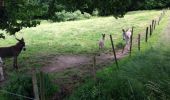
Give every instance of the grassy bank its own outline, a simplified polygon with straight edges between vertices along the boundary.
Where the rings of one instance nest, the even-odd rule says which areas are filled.
[[[131,58],[128,57],[120,61],[119,62],[120,68],[121,69],[117,70],[115,65],[109,67],[104,70],[97,73],[97,81],[89,80],[84,84],[83,84],[68,98],[66,99],[71,100],[169,100],[170,98],[170,67],[169,63],[170,57],[170,41],[169,43],[170,37],[169,35],[170,27],[169,25],[168,30],[163,30],[166,28],[169,21],[169,16],[166,16],[161,23],[154,32],[152,38],[150,38],[148,43],[144,43],[144,39],[143,38],[142,45],[142,51],[140,52],[136,51],[134,48],[133,55]]]
[[[134,26],[135,26],[135,33],[139,33],[140,32],[150,23],[153,18],[157,18],[160,14],[160,11],[137,11],[135,12],[131,12],[127,14],[124,18],[121,18],[117,20],[113,17],[103,17],[95,18],[87,20],[73,21],[56,23],[44,22],[39,26],[34,28],[27,28],[22,30],[21,33],[23,34],[17,34],[18,38],[24,37],[26,44],[27,51],[26,52],[22,52],[20,56],[19,57],[19,66],[23,69],[21,70],[27,69],[33,66],[38,67],[40,67],[49,62],[48,61],[48,60],[58,54],[67,54],[65,53],[74,54],[89,54],[93,53],[98,52],[98,44],[97,46],[98,41],[101,37],[101,33],[111,34],[114,36],[114,40],[116,43],[122,42],[122,34],[121,29],[124,28],[128,28]],[[8,35],[6,40],[1,40],[0,45],[1,46],[8,46],[16,43],[16,41],[13,37],[9,36]],[[109,39],[106,42],[106,48],[104,49],[108,50],[111,48]],[[11,67],[12,64],[11,60],[7,59],[6,64]]]
[[[150,24],[152,19],[156,18],[160,15],[161,11],[138,11],[134,12],[131,12],[127,14],[124,18],[121,18],[117,20],[113,17],[99,17],[86,20],[74,21],[56,23],[52,23],[44,21],[42,23],[40,26],[33,28],[27,28],[22,30],[21,32],[22,34],[18,33],[17,36],[18,38],[24,37],[26,44],[27,51],[21,53],[18,60],[19,68],[20,66],[19,71],[14,71],[12,67],[12,59],[5,59],[5,70],[8,80],[11,80],[12,76],[16,75],[16,73],[18,73],[22,74],[28,72],[28,69],[32,69],[32,67],[36,67],[40,68],[48,63],[51,59],[57,55],[66,54],[90,54],[98,52],[98,44],[97,46],[98,41],[101,37],[101,34],[104,33],[108,34],[112,34],[114,38],[114,42],[117,44],[122,41],[122,34],[121,29],[124,28],[128,28],[134,26],[135,28],[134,34],[136,37],[138,33],[143,33],[146,26]],[[8,46],[12,45],[16,43],[16,41],[13,36],[7,36],[6,40],[1,40],[0,45],[1,46]],[[100,78],[101,78],[101,86],[107,80],[111,77],[106,77],[112,73],[110,71],[113,69],[109,68],[111,69],[106,69],[106,71],[99,73],[99,79]],[[92,86],[92,94],[94,94],[94,98],[100,93],[98,89],[101,89],[97,87],[93,87],[93,81],[85,85],[89,88],[85,89],[83,88],[84,90],[91,91],[91,90],[88,89]],[[107,37],[106,46],[105,50],[110,50],[111,48],[109,37]],[[165,21],[160,24],[165,26],[160,26],[158,33],[165,27],[166,22]],[[120,62],[122,67],[125,62],[128,62],[128,60],[124,60]],[[92,99],[88,93],[84,92],[83,96],[87,96]],[[144,45],[142,49],[142,50],[146,50],[147,46],[148,45]],[[77,98],[76,93],[75,94],[72,98]],[[80,93],[80,97],[82,92],[77,91]],[[105,88],[104,85],[100,87]],[[82,91],[82,87],[81,86],[80,91]],[[100,77],[100,76],[102,76],[105,75],[105,77]],[[107,89],[106,92],[102,92],[102,93],[107,93]],[[152,43],[148,43],[149,46]],[[116,81],[113,78],[112,81]],[[127,67],[123,67],[121,68],[125,68]]]

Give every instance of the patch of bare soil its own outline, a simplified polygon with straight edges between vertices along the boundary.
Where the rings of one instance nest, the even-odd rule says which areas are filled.
[[[91,55],[92,56],[88,55],[59,55],[61,56],[57,56],[52,59],[51,60],[49,64],[49,65],[44,66],[41,70],[44,72],[48,73],[52,72],[56,72],[65,70],[69,68],[78,67],[90,64],[92,63],[92,60],[93,56]],[[111,62],[114,61],[114,57],[113,54],[109,53],[101,53],[100,55],[96,56],[96,58],[97,64],[101,64],[109,61]],[[125,49],[123,54],[122,51],[123,50],[119,50],[116,54],[116,55],[118,59],[123,58],[128,51]]]
[[[56,78],[55,83],[59,85],[60,87],[60,91],[54,95],[53,100],[61,100],[73,92],[74,88],[78,87],[80,84],[84,82],[87,77],[91,77],[93,74],[93,56],[95,55],[60,55],[55,57],[54,57],[48,64],[41,69],[43,72],[48,73],[53,73],[58,72],[56,73],[61,74]],[[97,55],[96,56],[96,63],[97,65],[96,70],[99,70],[111,64],[112,63],[114,63],[114,57],[112,52],[108,52],[110,53],[101,53]],[[117,59],[120,59],[124,57],[128,54],[128,47],[127,45],[122,54],[122,50],[118,50],[116,53]]]

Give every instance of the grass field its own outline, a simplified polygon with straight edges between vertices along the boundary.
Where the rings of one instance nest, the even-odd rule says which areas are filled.
[[[123,100],[169,100],[170,98],[170,67],[169,63],[170,57],[170,41],[169,43],[170,37],[170,23],[168,26],[169,20],[169,13],[167,13],[167,15],[163,20],[161,23],[154,32],[152,38],[149,38],[149,42],[147,43],[142,42],[142,50],[141,52],[135,51],[133,52],[133,56],[131,58],[127,57],[119,62],[119,70],[117,70],[115,64],[104,70],[98,72],[97,75],[97,79],[99,80],[95,81],[90,79],[79,87],[69,98],[66,99],[71,100]],[[164,29],[167,28],[166,30]]]
[[[40,67],[47,63],[49,59],[59,54],[90,54],[98,52],[98,41],[101,37],[102,32],[103,33],[108,34],[112,34],[114,38],[115,43],[117,44],[121,42],[122,42],[122,31],[121,33],[122,28],[129,28],[133,26],[135,27],[135,36],[139,33],[144,32],[145,27],[150,24],[152,19],[156,18],[160,15],[161,11],[133,11],[135,12],[130,12],[123,18],[117,19],[117,20],[113,17],[112,16],[108,17],[99,17],[86,20],[74,21],[55,23],[51,23],[47,21],[42,21],[42,24],[34,28],[28,28],[24,29],[19,33],[17,35],[18,38],[24,37],[26,44],[26,48],[27,48],[26,52],[22,52],[20,56],[19,57],[19,62],[20,70],[26,71],[24,70],[34,67]],[[7,36],[6,40],[0,40],[0,46],[7,46],[12,45],[16,43],[16,40],[11,36]],[[6,63],[7,69],[8,70],[12,70],[12,64],[11,60],[7,59]],[[108,50],[111,48],[109,38],[106,42],[106,48],[104,49]]]
[[[113,16],[107,17],[96,17],[87,20],[73,21],[56,23],[52,23],[48,21],[42,21],[42,24],[34,28],[26,28],[17,33],[18,38],[24,37],[26,44],[27,51],[21,53],[18,60],[19,62],[19,71],[14,71],[12,67],[12,59],[5,59],[5,71],[10,81],[11,76],[18,75],[19,74],[15,74],[19,72],[22,74],[26,72],[33,67],[40,68],[45,65],[54,57],[58,55],[67,54],[74,54],[76,55],[81,54],[85,55],[87,54],[91,54],[99,52],[98,46],[98,42],[101,38],[101,34],[103,33],[107,34],[107,37],[105,51],[111,50],[111,46],[110,41],[108,35],[112,33],[114,40],[115,44],[122,43],[122,28],[129,28],[134,26],[134,35],[136,39],[138,33],[145,33],[145,28],[150,24],[152,19],[157,19],[160,15],[162,11],[158,11],[152,10],[154,11],[139,11],[129,12],[125,17],[116,20]],[[152,51],[149,51],[151,46],[159,48],[157,45],[158,41],[157,41],[160,34],[167,25],[168,17],[166,16],[157,29],[154,33],[155,34],[152,38],[153,41],[146,44],[141,47],[142,51],[139,55],[135,47],[132,59],[137,59],[137,61],[128,63],[128,58],[126,58],[119,63],[123,66],[120,74],[127,75],[127,77],[130,77],[130,83],[131,81],[131,76],[134,76],[135,80],[139,86],[142,83],[138,82],[138,77],[135,77],[136,72],[139,70],[136,66],[131,66],[141,64],[142,67],[146,65],[141,63],[145,62],[146,64],[150,64],[150,62],[155,62],[155,60],[160,60],[155,58],[152,59],[145,56],[149,55],[153,56],[155,54],[161,55],[163,51],[157,52],[151,54]],[[95,99],[99,92],[111,94],[108,93],[113,91],[107,90],[102,91],[96,90],[102,88],[108,88],[113,89],[114,85],[107,85],[112,82],[116,80],[106,76],[111,76],[112,68],[105,69],[105,70],[99,73],[98,77],[101,78],[101,83],[104,87],[93,87],[93,81],[84,85],[72,95],[70,99],[76,100],[78,96],[78,98],[82,96],[87,96],[81,98],[85,99],[89,99],[85,97],[91,98],[93,95]],[[6,40],[0,40],[0,46],[9,46],[14,44],[17,42],[13,36],[7,36]],[[56,79],[61,76],[66,77],[71,74],[68,72],[64,73],[50,73],[49,75]],[[151,75],[145,70],[150,70],[146,68],[139,72],[144,71],[143,76],[144,74]],[[121,81],[127,78],[122,78],[116,83],[123,82]],[[135,69],[134,72],[135,73],[131,72],[130,73],[131,69]],[[145,60],[139,61],[141,59],[147,59],[147,63]],[[167,60],[162,63],[168,64]],[[142,39],[142,44],[144,43],[144,39]],[[168,58],[164,57],[162,59],[170,59]],[[155,66],[152,63],[151,66]],[[124,71],[128,71],[125,74]],[[164,48],[165,50],[169,48]],[[115,67],[114,65],[110,67]],[[76,73],[76,71],[72,71]]]

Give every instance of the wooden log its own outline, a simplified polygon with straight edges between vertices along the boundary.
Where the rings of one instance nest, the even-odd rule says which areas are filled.
[[[114,54],[114,58],[116,63],[117,69],[119,69],[118,63],[116,55],[115,49],[112,36],[111,34],[110,37],[112,48]]]
[[[35,100],[41,100],[39,98],[39,94],[37,82],[36,73],[35,69],[33,67],[32,74],[32,80],[33,86],[34,96]]]

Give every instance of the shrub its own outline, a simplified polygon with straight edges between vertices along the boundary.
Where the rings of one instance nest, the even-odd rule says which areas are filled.
[[[5,83],[4,90],[14,93],[22,95],[33,98],[32,81],[30,76],[22,75],[15,75],[11,77],[9,82],[6,84]],[[9,100],[25,100],[25,98],[23,98],[15,96],[8,94],[3,94],[6,99]]]
[[[44,88],[45,88],[45,97],[49,99],[51,96],[53,96],[53,95],[56,91],[58,91],[58,86],[54,85],[54,83],[51,80],[50,76],[48,74],[43,74],[43,77],[45,81],[44,81]],[[38,85],[40,85],[40,74],[37,74],[37,77],[38,77]],[[40,86],[39,86],[40,87]],[[40,89],[40,88],[39,89]]]
[[[13,76],[9,79],[11,80],[7,82],[3,88],[4,90],[14,93],[18,94],[32,98],[34,98],[33,89],[32,81],[32,77],[29,75],[18,74],[14,73],[17,74]],[[50,98],[53,94],[56,90],[57,92],[57,87],[52,83],[50,77],[47,75],[45,74],[43,75],[45,80],[44,86],[45,90],[45,96],[48,98]],[[25,98],[20,98],[22,97],[15,96],[8,94],[4,93],[3,95],[6,100],[25,100]],[[39,74],[37,74],[38,85],[39,87]]]
[[[116,49],[123,49],[126,44],[127,43],[119,42],[120,43],[116,44]]]
[[[91,16],[89,13],[84,12],[84,18],[88,19],[92,17]]]
[[[56,16],[53,16],[52,20],[55,21],[59,21],[57,22],[64,21],[78,20],[84,19],[88,19],[92,16],[88,13],[84,12],[84,14],[82,14],[80,10],[79,10],[72,12],[68,12],[64,10],[60,12],[56,12],[55,15]]]
[[[99,15],[99,11],[96,9],[92,12],[92,16],[98,16]]]

